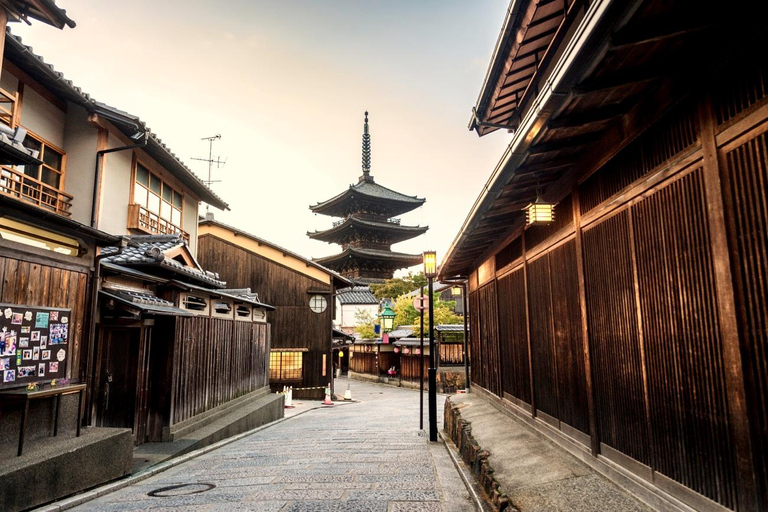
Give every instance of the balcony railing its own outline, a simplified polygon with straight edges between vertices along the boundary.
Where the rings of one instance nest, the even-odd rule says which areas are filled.
[[[2,166],[0,170],[0,194],[17,198],[32,203],[39,207],[69,218],[72,204],[73,196],[10,167]]]
[[[181,229],[181,228],[162,218],[158,215],[137,204],[130,204],[128,207],[128,228],[140,230],[149,234],[159,234],[180,235],[188,244],[190,240],[189,234]]]

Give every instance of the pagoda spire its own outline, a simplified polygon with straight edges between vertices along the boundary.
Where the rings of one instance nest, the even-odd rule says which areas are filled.
[[[370,174],[371,160],[371,140],[369,132],[368,117],[368,110],[365,114],[364,126],[362,140],[362,168],[363,174],[359,180],[360,182],[365,181],[373,182],[373,178]]]

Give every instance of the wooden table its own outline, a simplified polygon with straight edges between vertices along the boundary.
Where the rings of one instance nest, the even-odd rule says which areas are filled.
[[[23,403],[18,450],[18,456],[22,455],[29,404],[31,400],[54,397],[56,401],[55,405],[53,437],[57,435],[61,395],[79,393],[76,435],[78,438],[80,434],[81,422],[85,384],[75,384],[70,385],[52,387],[37,391],[29,391],[25,388],[20,388],[3,391],[0,391],[0,402],[5,403]]]

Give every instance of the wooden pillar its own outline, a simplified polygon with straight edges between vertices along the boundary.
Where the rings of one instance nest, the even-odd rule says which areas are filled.
[[[750,428],[746,406],[746,397],[744,379],[744,367],[741,356],[739,335],[726,223],[722,181],[715,132],[715,122],[709,97],[700,103],[699,113],[702,145],[704,179],[717,300],[720,333],[723,345],[723,357],[724,361],[729,420],[733,438],[736,468],[737,502],[739,511],[754,511],[758,510],[755,468],[750,436]]]
[[[589,417],[590,446],[592,455],[598,457],[600,440],[597,428],[594,393],[591,366],[591,359],[589,341],[589,328],[587,314],[586,290],[582,244],[582,236],[580,212],[580,200],[577,189],[573,190],[572,196],[573,214],[575,230],[575,244],[580,307],[581,313],[581,324],[584,364],[586,383],[588,413]]]
[[[522,233],[522,240],[523,273],[524,281],[524,293],[525,301],[526,323],[526,333],[528,354],[529,376],[531,399],[531,415],[535,418],[537,409],[536,410],[535,390],[534,375],[532,361],[531,332],[530,325],[529,295],[528,290],[528,277],[526,247],[526,240],[525,233]]]
[[[0,5],[0,27],[2,30],[2,34],[5,34],[6,29],[8,20],[8,14],[5,8]],[[0,37],[0,76],[2,76],[2,68],[4,53],[5,37]]]

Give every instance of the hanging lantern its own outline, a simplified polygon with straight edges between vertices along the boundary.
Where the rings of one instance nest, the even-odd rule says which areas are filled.
[[[410,354],[410,348],[406,347],[403,350],[403,354],[407,354],[406,355]]]
[[[395,348],[394,346],[394,353],[398,353],[400,352],[400,348],[396,346]]]
[[[453,297],[461,297],[462,293],[462,287],[460,286],[453,286],[451,290],[451,293]]]
[[[555,204],[546,202],[539,196],[536,201],[530,204],[525,208],[526,214],[526,223],[528,226],[535,225],[546,225],[554,221],[555,215]]]
[[[414,351],[414,354],[417,355],[421,355],[421,350],[420,348],[416,348]]]
[[[380,319],[383,329],[385,333],[392,330],[393,326],[394,319],[396,314],[390,307],[389,303],[385,303],[385,305],[381,313],[378,315]]]

